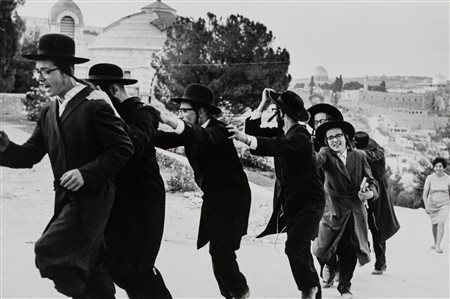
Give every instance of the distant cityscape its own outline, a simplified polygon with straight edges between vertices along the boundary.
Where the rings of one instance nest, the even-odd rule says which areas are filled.
[[[396,76],[392,77],[387,76],[377,77],[343,78],[344,82],[360,82],[363,87],[357,90],[343,90],[336,95],[331,91],[320,87],[334,82],[335,78],[328,78],[328,73],[324,67],[318,66],[311,72],[315,87],[310,86],[311,78],[294,79],[291,84],[292,88],[312,105],[321,102],[335,104],[342,110],[345,118],[354,124],[357,130],[365,130],[379,143],[385,148],[388,166],[394,171],[402,174],[411,170],[423,170],[424,166],[430,166],[430,159],[436,156],[441,156],[450,159],[450,136],[448,135],[438,138],[438,132],[449,128],[450,110],[450,86],[448,80],[440,74],[433,78],[423,77]],[[383,80],[386,85],[386,92],[369,90],[369,85],[379,85]]]

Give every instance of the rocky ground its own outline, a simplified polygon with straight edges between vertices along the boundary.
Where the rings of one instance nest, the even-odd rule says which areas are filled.
[[[0,298],[62,298],[53,288],[51,281],[41,278],[34,264],[33,246],[52,215],[53,204],[52,177],[49,161],[47,157],[32,169],[16,170],[0,167],[1,261]],[[356,269],[354,277],[352,290],[356,298],[449,298],[449,248],[448,228],[444,237],[443,244],[444,254],[439,254],[430,249],[432,242],[430,222],[423,210],[412,210],[401,208],[395,208],[402,228],[388,243],[388,270],[383,276],[374,276],[369,273],[373,268],[373,263]],[[167,194],[166,226],[162,246],[157,262],[157,266],[164,276],[167,285],[175,298],[221,298],[213,276],[207,247],[196,251],[196,240],[201,201],[191,200],[182,194]],[[255,240],[255,235],[261,231],[270,215],[272,192],[270,188],[252,184],[252,205],[248,235],[244,238],[238,254],[238,258],[242,272],[247,276],[252,298],[292,298],[301,296],[296,289],[284,251],[284,235]],[[30,131],[30,125],[3,120],[0,127],[10,135],[11,139],[20,143],[25,141]],[[324,290],[324,298],[340,298],[338,291],[334,288]],[[117,293],[118,297],[125,298],[125,293],[118,288]]]

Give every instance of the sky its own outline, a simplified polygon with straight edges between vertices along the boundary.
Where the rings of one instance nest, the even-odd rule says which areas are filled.
[[[341,74],[345,77],[395,75],[410,75],[434,77],[439,74],[449,79],[449,22],[450,6],[448,0],[407,1],[395,0],[360,0],[356,1],[320,0],[312,1],[290,0],[269,1],[209,0],[162,0],[177,11],[178,15],[195,18],[206,18],[206,13],[210,12],[225,19],[231,14],[240,14],[254,21],[263,23],[275,36],[274,47],[286,48],[290,52],[291,61],[289,72],[294,78],[311,77],[314,67],[321,65],[327,70],[330,79]],[[105,27],[118,19],[137,12],[155,0],[140,1],[126,0],[75,0],[83,13],[85,25]],[[25,5],[18,9],[19,15],[26,16],[46,17],[56,0],[26,0]]]

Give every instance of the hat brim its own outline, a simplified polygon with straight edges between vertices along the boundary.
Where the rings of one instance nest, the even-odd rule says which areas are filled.
[[[138,82],[138,80],[134,79],[119,78],[115,79],[98,79],[100,78],[95,79],[91,79],[87,78],[88,79],[83,79],[85,80],[95,84],[106,84],[119,83],[123,85],[130,85],[134,84]]]
[[[333,120],[343,120],[343,116],[342,114],[336,107],[326,103],[321,103],[314,105],[306,110],[310,113],[311,117],[308,123],[311,128],[314,128],[314,116],[318,113],[325,113],[332,116]]]
[[[89,61],[91,59],[78,57],[70,56],[60,56],[56,55],[38,54],[25,54],[21,56],[23,57],[32,60],[36,61],[43,60],[53,60],[66,61],[70,63],[77,64],[81,64]]]
[[[202,102],[197,101],[193,99],[183,98],[171,98],[171,101],[173,101],[177,103],[186,102],[191,104],[200,105],[205,107],[209,110],[212,115],[220,114],[222,112],[220,108],[217,107],[212,105],[206,104]]]
[[[328,130],[336,128],[339,128],[348,136],[349,140],[353,140],[355,132],[353,125],[348,122],[341,120],[333,120],[335,121],[330,121],[322,124],[318,127],[315,133],[316,138],[319,142],[322,145],[326,145],[325,140],[325,135]]]
[[[297,121],[306,122],[310,119],[310,115],[308,111],[307,110],[303,108],[301,112],[298,114],[293,114],[283,107],[284,106],[280,100],[279,100],[281,95],[282,94],[276,93],[271,93],[274,94],[278,94],[279,96],[275,98],[271,97],[272,100],[278,108],[288,115],[288,116]]]

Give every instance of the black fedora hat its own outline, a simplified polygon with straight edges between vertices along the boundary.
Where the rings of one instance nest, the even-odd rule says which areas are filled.
[[[75,57],[75,43],[73,39],[65,35],[61,34],[54,33],[50,33],[42,36],[39,40],[38,49],[37,53],[31,54],[25,54],[21,56],[33,60],[47,60],[45,59],[63,61],[76,64],[84,63],[90,60],[86,58]]]
[[[139,81],[135,79],[131,79],[123,78],[123,70],[118,66],[114,64],[106,63],[100,63],[94,65],[90,67],[88,76],[89,76],[86,80],[95,84],[99,84],[104,83],[108,84],[113,83],[119,83],[125,85],[130,85]]]
[[[315,128],[314,125],[314,116],[319,113],[325,113],[331,116],[333,118],[330,120],[343,120],[343,116],[341,112],[334,106],[326,103],[320,103],[315,105],[314,105],[307,109],[311,116],[310,121],[309,119],[308,123],[311,128]]]
[[[212,115],[221,113],[221,109],[213,105],[213,101],[214,95],[212,90],[208,87],[204,85],[194,83],[187,86],[184,91],[182,97],[178,98],[172,98],[171,100],[178,103],[183,102],[197,104],[201,105],[205,107],[209,110]]]
[[[300,96],[295,93],[295,92],[287,90],[280,94],[275,92],[269,91],[269,95],[277,107],[293,119],[297,121],[307,122],[311,116],[308,112],[304,107],[304,103]]]
[[[366,132],[362,131],[358,131],[356,132],[355,133],[355,144],[356,148],[361,149],[365,149],[368,147],[369,143],[369,136]]]
[[[334,120],[322,124],[318,127],[316,131],[316,135],[315,135],[318,141],[323,145],[326,145],[325,140],[326,132],[331,129],[338,128],[339,128],[348,136],[349,140],[353,140],[355,134],[355,130],[353,126],[353,125],[348,122],[341,120]]]

